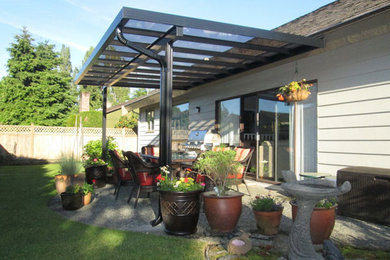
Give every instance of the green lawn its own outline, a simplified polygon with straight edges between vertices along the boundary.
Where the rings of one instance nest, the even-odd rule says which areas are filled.
[[[87,225],[67,220],[53,212],[47,206],[49,200],[56,194],[53,177],[58,171],[58,165],[50,165],[18,166],[0,166],[0,259],[157,259],[203,259],[203,254],[205,243],[181,238],[149,235],[139,233],[114,230]]]
[[[174,237],[166,237],[114,230],[91,226],[67,220],[53,212],[47,206],[49,200],[56,195],[53,176],[58,173],[59,165],[49,165],[19,166],[0,166],[0,259],[152,259],[156,260],[165,259],[203,259],[205,243],[197,241]],[[390,259],[390,252],[362,250],[346,247],[341,248],[343,255],[349,258],[372,259]],[[253,250],[248,254],[246,259],[278,259],[277,255],[264,256],[261,252]]]

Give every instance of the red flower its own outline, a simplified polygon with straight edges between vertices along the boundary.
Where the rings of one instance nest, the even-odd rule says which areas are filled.
[[[158,175],[157,175],[156,179],[158,180],[162,180],[162,175],[160,174]]]
[[[96,182],[95,178],[94,180],[93,178],[92,183],[95,184]]]
[[[185,178],[184,179],[184,183],[188,183],[188,181],[189,181],[187,177]]]

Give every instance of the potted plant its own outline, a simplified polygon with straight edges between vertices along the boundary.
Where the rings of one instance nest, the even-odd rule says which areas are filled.
[[[334,228],[337,202],[336,198],[328,198],[319,201],[315,206],[312,213],[310,224],[310,231],[311,237],[313,244],[322,244],[324,240],[328,240]],[[298,207],[294,199],[290,201],[292,208],[292,218],[294,222],[298,211]]]
[[[279,232],[278,231],[282,215],[283,209],[281,202],[277,202],[274,198],[269,195],[267,196],[260,196],[255,196],[255,199],[251,201],[251,204],[256,221],[257,227],[260,233],[268,236],[275,235]]]
[[[209,224],[212,230],[218,232],[229,232],[233,231],[241,215],[242,203],[242,198],[243,194],[229,189],[229,174],[237,172],[237,170],[240,164],[234,161],[236,151],[230,150],[225,151],[207,151],[200,156],[195,164],[195,168],[196,168],[210,179],[214,185],[214,190],[203,193],[205,213]]]
[[[94,194],[94,189],[93,184],[89,184],[86,182],[85,181],[82,187],[83,197],[83,204],[84,206],[89,204],[91,202],[92,198],[92,194]]]
[[[92,184],[92,180],[96,180],[96,183],[94,183],[96,187],[104,187],[105,185],[105,180],[107,172],[107,163],[103,160],[99,158],[88,158],[88,159],[84,161],[84,165],[86,174],[86,180],[88,184]]]
[[[71,154],[62,154],[60,160],[59,159],[60,170],[60,174],[56,175],[55,178],[56,189],[58,193],[59,194],[60,194],[65,191],[68,186],[71,185],[72,181],[72,177],[76,174],[80,172],[80,162],[74,158],[75,157]]]
[[[67,187],[65,192],[61,193],[61,199],[63,208],[67,210],[75,210],[80,208],[83,207],[83,193],[82,186],[79,184],[74,184],[76,185],[71,185]]]
[[[305,79],[300,80],[302,81],[293,81],[289,83],[289,84],[279,88],[279,92],[277,95],[278,100],[281,101],[294,102],[306,100],[309,96],[311,94],[309,88],[314,84],[308,84]]]
[[[160,206],[166,233],[176,235],[187,235],[195,233],[197,229],[197,225],[199,217],[200,205],[200,194],[203,190],[204,184],[196,183],[193,178],[186,177],[178,179],[169,177],[170,174],[167,166],[165,166],[161,168],[161,175],[157,176],[158,182],[158,188],[160,195]]]
[[[108,166],[113,166],[108,150],[115,150],[117,146],[113,141],[113,137],[108,137],[106,145],[107,147],[107,152],[105,155],[106,161],[103,161],[102,148],[102,140],[93,140],[88,142],[84,147],[84,152],[83,156],[84,166],[86,170],[86,179],[89,185],[92,183],[92,179],[95,179],[97,182],[96,186],[101,187],[105,186],[108,170]]]

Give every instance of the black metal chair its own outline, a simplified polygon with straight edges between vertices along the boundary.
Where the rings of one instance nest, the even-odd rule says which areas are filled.
[[[109,150],[109,153],[112,159],[112,160],[114,167],[114,173],[116,177],[117,181],[117,183],[115,187],[114,195],[116,195],[115,199],[116,201],[119,195],[120,187],[126,185],[133,185],[134,187],[134,181],[130,172],[131,171],[125,170],[128,168],[127,164],[128,163],[123,160],[122,159],[119,154],[116,150]]]
[[[136,154],[130,151],[122,151],[123,155],[127,158],[128,167],[133,179],[136,190],[137,188],[136,199],[134,204],[134,208],[138,207],[137,206],[138,201],[141,192],[146,192],[149,199],[150,197],[150,193],[156,190],[156,182],[155,178],[160,170],[159,166],[156,164],[148,163],[144,161]],[[134,189],[132,189],[128,201],[129,204],[133,194]]]

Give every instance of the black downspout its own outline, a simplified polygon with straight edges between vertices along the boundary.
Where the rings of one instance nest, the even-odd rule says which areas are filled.
[[[103,100],[102,126],[102,159],[106,161],[107,160],[106,156],[107,152],[107,148],[106,127],[107,109],[107,86],[103,86],[102,90]]]
[[[160,142],[159,147],[160,161],[159,159],[160,166],[171,165],[172,159],[171,141],[172,139],[171,125],[172,109],[172,43],[167,43],[166,55],[165,59],[153,51],[149,49],[144,48],[125,39],[122,32],[120,28],[116,28],[116,34],[118,39],[122,44],[147,56],[155,60],[159,63],[161,76],[160,83]]]

